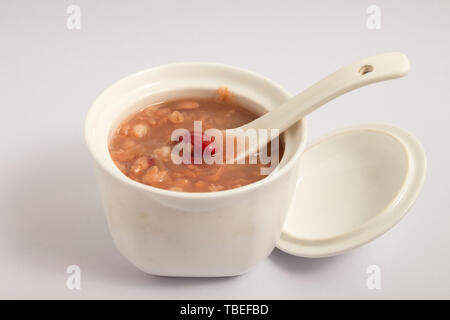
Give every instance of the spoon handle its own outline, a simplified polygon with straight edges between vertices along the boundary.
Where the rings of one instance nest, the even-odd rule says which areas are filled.
[[[366,58],[343,67],[334,73],[313,85],[290,100],[253,121],[241,127],[242,129],[246,130],[250,128],[255,129],[279,129],[280,133],[284,131],[296,122],[325,103],[345,93],[369,84],[386,80],[402,77],[408,74],[410,67],[409,59],[402,53],[394,52],[392,53],[386,53]]]

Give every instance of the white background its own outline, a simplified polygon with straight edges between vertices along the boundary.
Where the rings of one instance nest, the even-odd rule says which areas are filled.
[[[276,298],[450,298],[450,155],[449,151],[450,91],[450,1],[443,1],[196,1],[86,1],[0,1],[0,70],[1,104],[0,173],[0,298]],[[310,141],[336,128],[368,122],[390,123],[414,133],[424,145],[428,160],[428,173],[422,193],[409,213],[397,226],[371,243],[340,256],[323,259],[307,259],[290,256],[278,250],[248,273],[240,277],[203,279],[154,277],[140,272],[123,258],[114,247],[107,228],[93,174],[93,163],[83,140],[83,121],[90,104],[101,91],[113,82],[133,72],[166,63],[186,61],[205,61],[231,64],[263,74],[296,93],[345,64],[374,54],[400,50],[409,56],[413,68],[407,78],[366,87],[341,97],[308,117]],[[66,267],[72,264],[80,265],[82,272],[82,289],[71,291],[66,288]],[[382,290],[368,290],[366,286],[366,268],[373,263],[381,267]],[[67,8],[70,3],[81,7],[81,30],[66,29]],[[366,8],[373,3],[381,7],[381,30],[368,30]]]

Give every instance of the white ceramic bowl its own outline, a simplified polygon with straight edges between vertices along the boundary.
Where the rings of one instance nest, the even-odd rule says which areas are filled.
[[[175,276],[231,276],[243,273],[270,254],[279,238],[286,215],[294,193],[298,177],[298,160],[305,146],[306,132],[304,123],[299,122],[284,133],[285,153],[277,169],[264,179],[237,189],[207,193],[190,193],[169,191],[148,186],[129,179],[114,164],[109,154],[108,143],[112,132],[124,118],[140,108],[167,98],[203,96],[220,87],[227,87],[245,105],[258,112],[264,112],[277,106],[292,96],[276,83],[260,75],[241,69],[225,65],[206,63],[182,63],[157,67],[131,75],[117,82],[103,92],[93,104],[88,113],[85,126],[85,135],[88,146],[96,162],[96,174],[109,227],[116,246],[125,257],[141,270],[154,275]]]

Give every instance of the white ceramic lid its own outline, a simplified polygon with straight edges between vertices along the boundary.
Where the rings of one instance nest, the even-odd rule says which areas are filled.
[[[306,257],[320,257],[336,255],[369,242],[394,226],[406,213],[418,195],[424,180],[426,169],[426,159],[422,146],[414,136],[403,130],[389,125],[371,124],[342,129],[321,138],[306,149],[300,160],[300,176],[295,195],[284,225],[281,237],[277,244],[278,248],[290,254]]]

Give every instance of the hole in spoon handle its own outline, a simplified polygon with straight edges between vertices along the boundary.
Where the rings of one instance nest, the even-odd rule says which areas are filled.
[[[368,73],[372,72],[374,69],[375,68],[371,65],[363,65],[359,70],[360,75],[364,76],[365,75]]]

